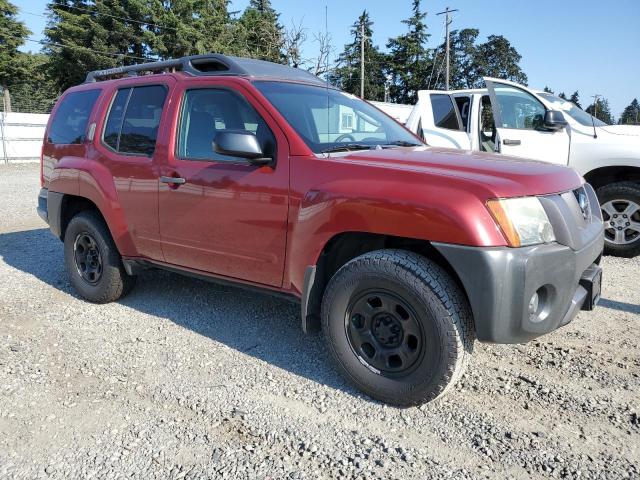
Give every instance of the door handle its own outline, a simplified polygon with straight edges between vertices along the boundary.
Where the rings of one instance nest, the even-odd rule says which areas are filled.
[[[177,185],[181,185],[185,183],[186,183],[186,179],[179,177],[160,176],[160,182],[168,184]]]
[[[521,145],[521,140],[505,139],[503,141],[504,146],[505,145],[514,146]]]

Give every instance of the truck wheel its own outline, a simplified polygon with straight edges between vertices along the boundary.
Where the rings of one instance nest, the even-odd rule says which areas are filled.
[[[475,336],[472,317],[466,297],[453,279],[438,265],[415,253],[399,250],[379,250],[362,255],[345,264],[331,279],[324,296],[322,306],[322,327],[329,350],[343,375],[356,387],[375,399],[388,403],[406,407],[431,401],[444,394],[461,376],[472,353]]]
[[[64,236],[64,247],[65,263],[70,282],[83,298],[96,303],[107,303],[116,300],[130,291],[135,283],[135,277],[128,275],[124,269],[120,255],[103,220],[96,212],[84,211],[73,217],[69,223]]]
[[[618,182],[599,188],[597,192],[598,198],[601,205],[605,227],[605,254],[623,257],[634,257],[640,253],[640,185],[630,182]]]

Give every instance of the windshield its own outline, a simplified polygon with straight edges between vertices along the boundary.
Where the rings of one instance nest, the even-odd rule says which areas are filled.
[[[420,141],[392,119],[374,107],[352,95],[337,90],[301,84],[267,81],[257,81],[253,83],[260,91],[285,118],[313,152],[320,153],[333,151],[365,149],[380,146],[400,146],[423,145]]]
[[[538,93],[539,96],[552,103],[556,107],[566,113],[583,126],[591,126],[595,123],[595,126],[606,126],[606,123],[592,116],[578,107],[573,103],[552,94],[546,93]]]

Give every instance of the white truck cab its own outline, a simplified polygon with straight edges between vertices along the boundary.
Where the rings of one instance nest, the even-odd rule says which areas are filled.
[[[486,89],[446,91],[424,90],[418,92],[418,100],[406,122],[406,126],[432,146],[492,152],[572,166],[597,190],[605,222],[605,249],[609,254],[630,257],[640,254],[640,126],[608,125],[594,118],[570,102],[548,93],[531,90],[513,82],[485,77]]]

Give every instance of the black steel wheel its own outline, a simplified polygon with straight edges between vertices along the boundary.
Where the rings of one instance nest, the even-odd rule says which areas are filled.
[[[100,253],[99,248],[94,238],[88,232],[84,232],[77,235],[74,244],[74,257],[76,268],[81,277],[89,284],[94,285],[99,282],[102,275],[102,257]]]
[[[83,211],[74,216],[70,221],[64,233],[64,243],[65,263],[70,282],[83,298],[96,303],[106,303],[116,300],[130,291],[135,283],[135,277],[128,275],[123,266],[121,257],[110,234],[108,227],[98,212],[92,211]]]
[[[342,374],[356,387],[373,398],[399,406],[412,406],[433,400],[444,394],[463,373],[472,352],[475,337],[472,317],[466,297],[454,279],[444,270],[432,261],[415,253],[401,250],[379,250],[358,256],[340,268],[331,279],[323,296],[322,311],[322,329],[330,352]]]
[[[354,352],[373,372],[396,377],[408,374],[417,364],[423,352],[424,340],[424,333],[414,309],[403,299],[389,290],[369,290],[351,300],[345,316],[345,328],[349,343]]]

